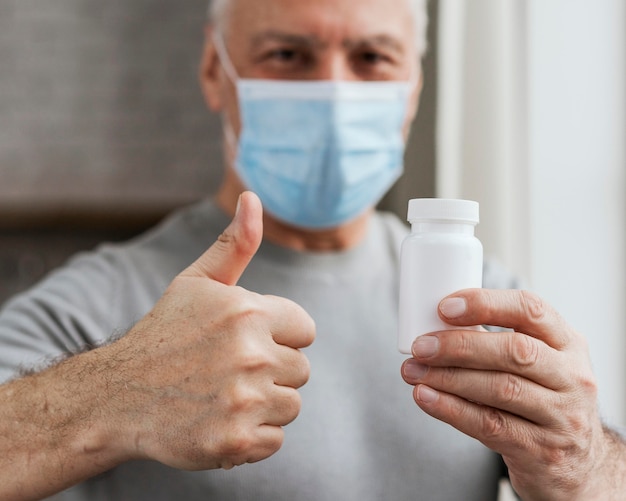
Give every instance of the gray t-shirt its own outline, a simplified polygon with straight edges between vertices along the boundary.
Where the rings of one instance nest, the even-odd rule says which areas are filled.
[[[396,351],[399,246],[408,229],[392,214],[377,213],[370,224],[367,236],[359,246],[345,252],[329,253],[296,252],[264,242],[238,284],[254,292],[284,296],[302,305],[317,323],[316,343],[304,350],[311,363],[311,379],[301,390],[303,405],[298,419],[286,427],[283,447],[267,460],[226,471],[181,472],[150,461],[129,462],[52,498],[60,500],[299,500],[368,500],[495,501],[501,466],[500,458],[476,441],[423,413],[412,400],[412,388],[400,378],[400,366],[405,357]],[[0,381],[61,353],[85,349],[127,330],[153,306],[174,276],[206,250],[230,222],[209,200],[176,213],[147,234],[121,245],[102,245],[96,252],[79,255],[36,287],[8,302],[0,313]],[[513,288],[517,284],[499,268],[486,264],[484,282],[489,288]]]

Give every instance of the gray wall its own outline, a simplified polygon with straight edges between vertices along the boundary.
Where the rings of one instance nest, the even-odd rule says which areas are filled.
[[[429,0],[429,22],[428,39],[429,49],[423,62],[424,84],[422,92],[418,114],[412,128],[406,153],[405,168],[405,173],[392,189],[381,203],[381,208],[394,211],[404,220],[406,219],[408,200],[412,198],[429,197],[435,196],[435,172],[436,162],[435,133],[437,93],[437,45],[438,5],[436,0]]]
[[[26,287],[77,250],[94,246],[98,241],[123,239],[148,227],[173,208],[213,193],[221,177],[220,130],[218,119],[207,112],[197,84],[197,67],[202,43],[205,0],[168,1],[160,0],[0,0],[0,300]],[[420,110],[408,149],[407,173],[380,205],[405,216],[407,198],[432,195],[434,191],[434,119],[436,79],[436,47],[432,47],[425,64],[426,80]],[[435,22],[431,24],[430,44],[434,43]],[[436,2],[431,2],[431,16],[436,16]]]
[[[207,113],[197,83],[197,68],[203,37],[202,29],[205,1],[109,0],[0,0],[0,209],[27,211],[38,209],[59,210],[64,207],[88,212],[95,207],[122,206],[129,210],[140,209],[158,211],[205,195],[219,175],[218,122]]]

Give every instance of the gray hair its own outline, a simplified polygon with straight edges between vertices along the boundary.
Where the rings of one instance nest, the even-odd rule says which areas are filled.
[[[421,58],[423,57],[428,47],[427,38],[428,17],[427,6],[428,0],[408,0],[414,14],[414,20],[416,40],[416,46]],[[208,17],[210,22],[215,25],[221,24],[224,20],[225,13],[227,4],[229,0],[209,0],[208,11]]]

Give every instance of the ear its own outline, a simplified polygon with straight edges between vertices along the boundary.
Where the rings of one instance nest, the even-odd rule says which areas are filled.
[[[221,87],[221,82],[222,74],[221,65],[213,39],[213,34],[214,28],[208,24],[205,28],[205,38],[203,50],[199,68],[199,76],[200,84],[207,106],[214,112],[219,112],[222,110]]]

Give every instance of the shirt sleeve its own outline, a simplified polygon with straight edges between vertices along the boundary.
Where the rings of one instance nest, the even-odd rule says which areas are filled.
[[[0,383],[27,371],[40,369],[59,357],[83,351],[98,345],[131,326],[132,320],[121,321],[120,313],[124,310],[119,307],[124,298],[123,289],[128,289],[128,281],[123,281],[119,263],[115,262],[115,255],[105,251],[77,256],[65,266],[52,273],[32,289],[9,300],[0,311]]]

